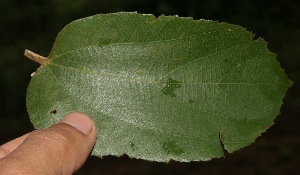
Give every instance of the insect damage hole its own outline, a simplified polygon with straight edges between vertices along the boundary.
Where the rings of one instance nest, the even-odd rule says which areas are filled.
[[[49,112],[52,114],[56,114],[57,112],[57,110],[55,109]]]

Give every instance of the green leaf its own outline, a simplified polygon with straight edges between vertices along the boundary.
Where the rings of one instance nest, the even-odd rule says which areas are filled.
[[[92,117],[96,123],[98,131],[97,142],[92,153],[97,156],[114,155],[119,156],[126,154],[131,157],[157,161],[168,161],[172,159],[180,161],[207,160],[224,155],[222,145],[228,152],[232,152],[250,144],[273,124],[273,120],[279,113],[283,98],[291,83],[276,60],[275,55],[267,49],[267,43],[262,39],[253,40],[253,35],[242,27],[225,23],[172,16],[161,16],[157,19],[152,15],[143,15],[135,13],[114,13],[97,15],[75,21],[65,27],[59,34],[49,57],[43,59],[42,64],[33,77],[28,88],[27,97],[27,108],[32,122],[36,128],[45,128],[57,122],[65,115],[73,111],[81,111]]]

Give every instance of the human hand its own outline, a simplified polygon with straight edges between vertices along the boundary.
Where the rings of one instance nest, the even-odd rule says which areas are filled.
[[[83,164],[89,155],[92,149],[96,139],[96,130],[93,121],[84,114],[75,112],[76,113],[71,113],[66,116],[58,123],[46,129],[36,130],[11,141],[0,146],[0,174],[10,175],[11,174],[31,174],[29,175],[42,174],[52,175],[60,174],[64,175],[71,174],[78,170]]]

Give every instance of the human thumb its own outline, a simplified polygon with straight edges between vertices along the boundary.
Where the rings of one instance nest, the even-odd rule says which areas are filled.
[[[77,113],[71,113],[64,117],[61,122],[46,129],[36,130],[31,133],[13,150],[0,160],[0,165],[1,169],[0,174],[61,174],[65,175],[72,174],[80,168],[86,160],[92,149],[96,139],[96,132],[94,122],[87,116],[85,114],[76,112]],[[2,147],[3,150],[9,150],[9,147],[15,147],[8,143]]]

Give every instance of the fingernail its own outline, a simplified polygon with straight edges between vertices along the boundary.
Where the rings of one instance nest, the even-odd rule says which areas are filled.
[[[82,113],[76,112],[66,115],[61,121],[63,123],[64,123],[68,124],[72,126],[84,134],[88,135],[92,132],[93,128],[93,122],[91,118],[86,115]]]

